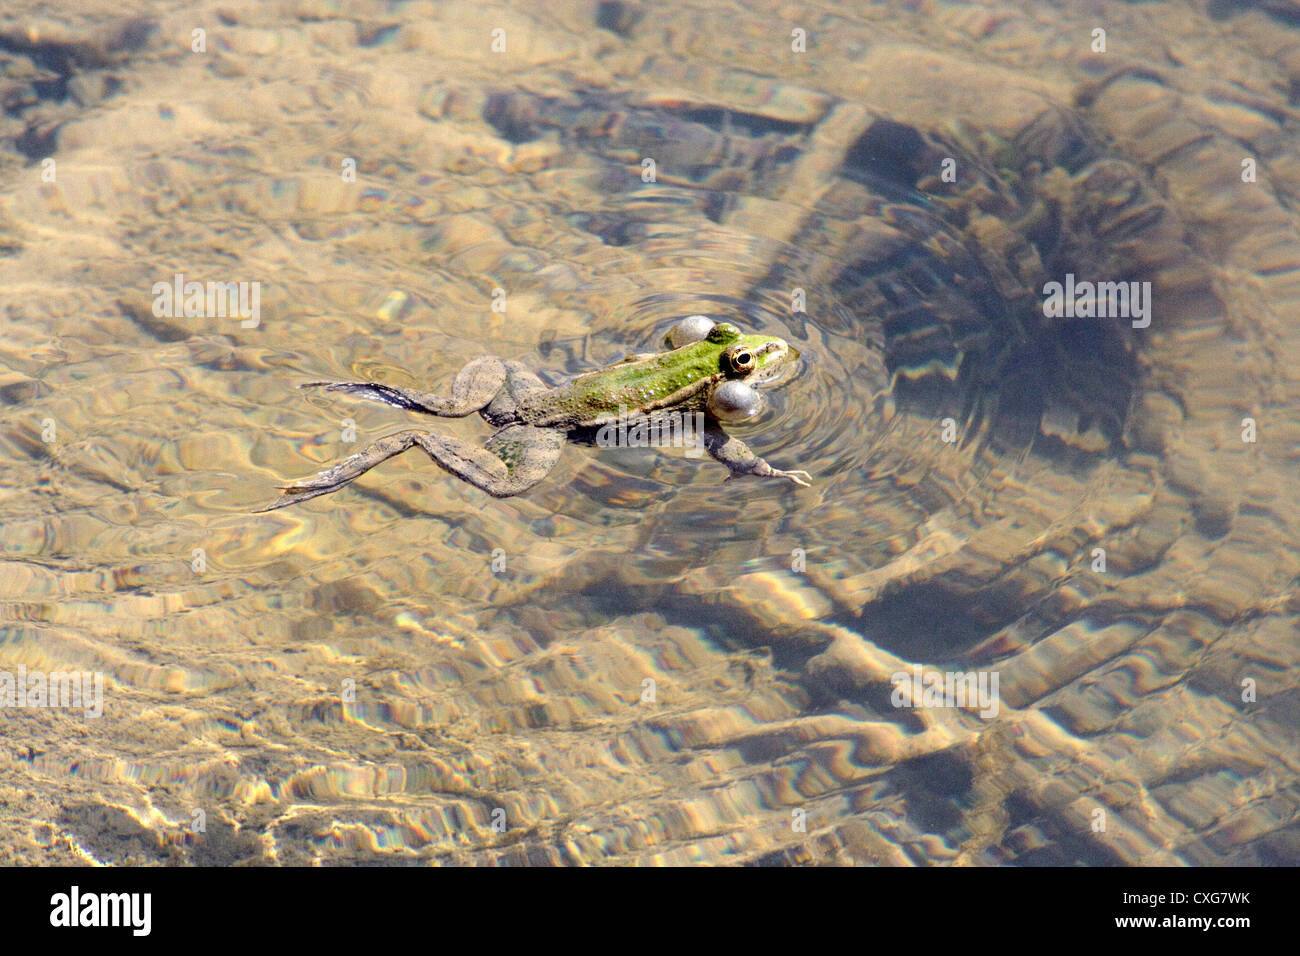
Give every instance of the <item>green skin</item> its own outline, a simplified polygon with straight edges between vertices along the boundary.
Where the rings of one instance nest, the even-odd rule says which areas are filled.
[[[704,448],[736,476],[778,477],[807,487],[810,477],[807,472],[777,470],[725,432],[708,407],[714,388],[727,381],[751,385],[773,380],[797,358],[799,353],[779,338],[744,334],[728,323],[713,325],[705,337],[664,352],[629,355],[624,361],[577,377],[561,387],[550,388],[520,363],[485,356],[470,362],[457,374],[448,397],[370,382],[314,382],[303,385],[370,399],[410,411],[444,417],[464,417],[476,411],[498,430],[481,446],[423,430],[403,431],[374,442],[358,454],[313,477],[282,486],[283,496],[258,512],[271,511],[338,490],[384,460],[418,445],[442,468],[494,496],[507,497],[524,492],[542,480],[554,466],[568,437],[579,437],[622,413],[705,410]]]

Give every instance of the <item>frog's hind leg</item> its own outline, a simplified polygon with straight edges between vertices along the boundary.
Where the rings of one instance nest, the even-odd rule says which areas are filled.
[[[483,418],[494,426],[501,427],[517,421],[517,411],[519,403],[528,396],[549,390],[547,385],[534,373],[521,363],[516,361],[504,361],[505,385],[497,391],[496,395],[481,412]]]
[[[482,446],[474,446],[460,440],[426,433],[417,437],[416,442],[444,469],[496,497],[508,497],[522,493],[540,482],[554,468],[566,441],[566,433],[556,429],[542,428],[516,423],[501,428]]]
[[[254,513],[268,512],[336,491],[348,484],[378,464],[411,448],[424,433],[412,429],[380,439],[366,447],[363,451],[312,477],[280,487],[284,493],[281,498],[267,506],[255,509]]]
[[[312,477],[282,487],[283,496],[268,506],[256,509],[257,513],[271,511],[337,491],[380,463],[418,445],[442,468],[496,497],[508,497],[525,491],[544,479],[558,459],[567,438],[563,431],[513,424],[500,429],[482,446],[474,445],[455,437],[413,430],[401,432],[376,441],[359,453]]]
[[[373,382],[310,382],[302,384],[301,388],[322,388],[327,391],[339,392],[375,401],[406,410],[443,417],[463,417],[486,407],[497,395],[507,379],[507,364],[494,357],[486,356],[467,363],[458,373],[453,381],[450,397]]]

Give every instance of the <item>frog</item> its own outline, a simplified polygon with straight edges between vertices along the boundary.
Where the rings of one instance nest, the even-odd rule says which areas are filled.
[[[423,429],[408,429],[378,439],[359,452],[317,475],[279,486],[282,497],[254,512],[270,512],[338,491],[380,463],[417,446],[446,471],[499,499],[522,494],[541,482],[555,466],[570,439],[590,441],[618,419],[637,414],[661,420],[671,414],[695,416],[702,426],[702,448],[730,471],[728,479],[744,476],[779,479],[808,488],[812,482],[808,471],[777,469],[722,427],[755,418],[765,405],[756,385],[776,383],[796,365],[801,353],[779,336],[743,332],[733,323],[693,314],[668,329],[659,352],[629,354],[619,362],[577,376],[560,385],[550,386],[521,362],[488,355],[468,361],[455,376],[447,396],[377,382],[311,381],[300,386],[372,401],[417,414],[460,419],[476,412],[497,431],[481,445]]]

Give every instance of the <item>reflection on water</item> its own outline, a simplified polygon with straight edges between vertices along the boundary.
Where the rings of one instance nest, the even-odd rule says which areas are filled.
[[[285,9],[237,4],[195,38],[191,12],[161,12],[127,21],[93,1],[70,13],[33,3],[0,21],[3,302],[0,441],[5,447],[0,671],[103,673],[103,715],[13,700],[4,784],[32,797],[0,826],[21,861],[347,862],[417,858],[443,862],[1297,863],[1296,800],[1296,435],[1291,312],[1300,294],[1293,192],[1300,184],[1292,106],[1300,33],[1265,7],[1220,20],[1199,8],[1009,9],[945,3],[823,6],[799,24],[783,11],[686,4],[669,17],[632,3],[378,5],[364,13],[310,0]],[[444,391],[464,362],[486,351],[523,361],[549,383],[658,346],[668,325],[694,312],[785,338],[804,356],[759,422],[732,429],[776,467],[807,469],[813,488],[743,479],[678,451],[569,445],[548,478],[525,496],[495,500],[408,452],[332,496],[254,517],[282,481],[309,475],[416,421],[399,410],[297,390],[300,381],[355,378]],[[155,308],[155,285],[175,278],[256,292],[256,315]],[[1073,316],[1043,309],[1045,284],[1093,283]],[[1149,291],[1150,320],[1111,308],[1100,282]],[[951,696],[965,674],[996,691],[996,712]],[[491,433],[476,417],[431,426],[473,442]]]

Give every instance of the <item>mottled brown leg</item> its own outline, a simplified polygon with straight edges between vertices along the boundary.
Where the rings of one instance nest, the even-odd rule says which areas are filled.
[[[281,498],[267,506],[255,509],[254,514],[275,510],[339,490],[376,465],[411,448],[423,433],[415,431],[405,431],[379,440],[366,447],[363,451],[312,477],[280,487],[284,493]]]
[[[564,432],[515,424],[501,429],[482,446],[471,444],[459,438],[412,430],[398,433],[376,441],[359,453],[312,477],[281,487],[285,493],[279,500],[254,512],[259,513],[275,510],[339,490],[376,465],[417,445],[445,470],[496,497],[507,497],[521,493],[541,481],[557,461],[566,439]]]
[[[526,491],[546,477],[558,459],[566,440],[564,431],[513,424],[500,429],[482,446],[475,446],[456,438],[425,434],[416,438],[417,443],[444,469],[496,497],[509,497]]]
[[[493,357],[483,357],[467,363],[458,373],[453,382],[450,397],[373,382],[309,382],[299,386],[303,388],[318,388],[379,402],[405,410],[444,417],[464,417],[487,406],[501,389],[506,380],[507,364]]]

